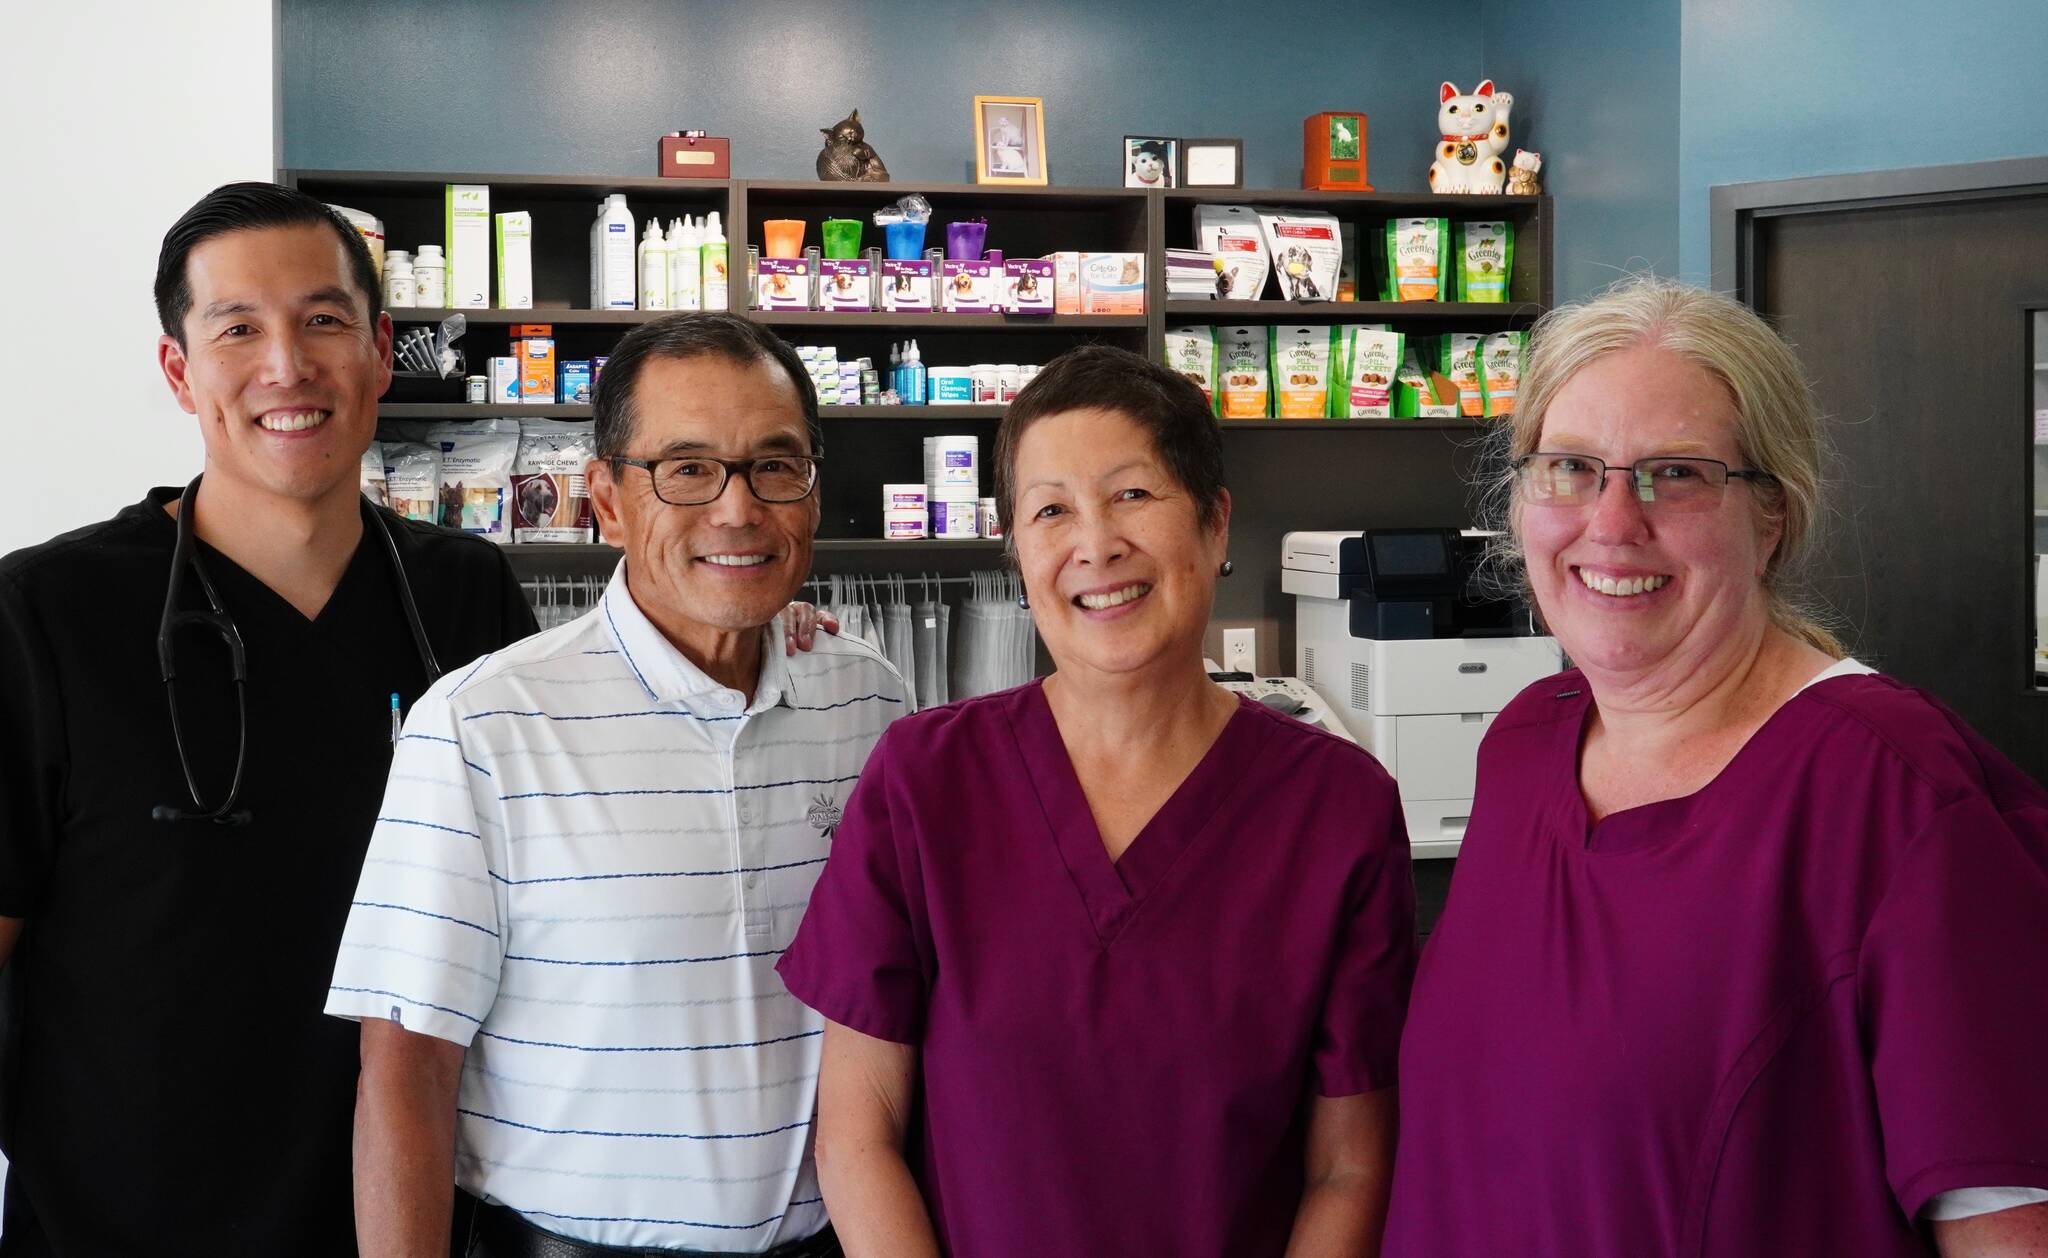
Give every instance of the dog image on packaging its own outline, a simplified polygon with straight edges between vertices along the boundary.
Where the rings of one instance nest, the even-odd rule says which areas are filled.
[[[1252,207],[1237,205],[1200,205],[1194,210],[1197,247],[1215,256],[1219,261],[1218,298],[1224,300],[1257,300],[1262,296],[1271,264],[1264,232],[1257,213]]]
[[[1283,298],[1294,301],[1334,301],[1343,254],[1339,223],[1333,215],[1309,212],[1260,212],[1258,216]]]
[[[930,262],[922,259],[891,260],[883,261],[883,304],[888,311],[896,311],[929,313],[933,307],[933,270]]]
[[[1250,419],[1267,417],[1269,409],[1269,349],[1266,329],[1259,327],[1226,327],[1218,330],[1220,367],[1219,397],[1221,419]]]
[[[1448,255],[1449,222],[1442,218],[1405,218],[1389,221],[1386,227],[1389,290],[1387,300],[1408,301],[1443,301]]]
[[[1209,403],[1213,415],[1218,408],[1216,381],[1217,373],[1217,336],[1214,327],[1187,327],[1167,330],[1165,334],[1165,364],[1197,385]]]
[[[1395,381],[1404,357],[1405,337],[1383,325],[1354,325],[1341,328],[1344,369],[1344,383],[1333,399],[1333,414],[1345,418],[1392,418],[1394,411]]]
[[[1320,419],[1328,416],[1333,348],[1337,335],[1336,329],[1326,325],[1313,327],[1269,328],[1271,384],[1275,417],[1285,419]]]
[[[520,366],[519,401],[531,404],[553,404],[556,400],[556,362],[554,338],[550,335],[531,335],[514,340],[513,347]]]
[[[587,423],[522,420],[517,455],[512,473],[513,541],[520,543],[588,543],[596,540],[584,469],[595,454],[594,437]]]

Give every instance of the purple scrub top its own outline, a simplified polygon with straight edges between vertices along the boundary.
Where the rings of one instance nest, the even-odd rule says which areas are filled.
[[[872,752],[797,937],[777,967],[792,993],[830,1019],[870,1035],[919,1047],[919,1093],[907,1153],[945,1251],[974,1258],[1157,1254],[1241,1258],[1282,1254],[1302,1191],[1305,1123],[1311,1095],[1342,1096],[1391,1087],[1414,959],[1412,882],[1396,787],[1375,760],[1353,744],[1244,700],[1200,763],[1117,861],[1110,862],[1039,684],[899,719]]]
[[[1445,913],[1426,950],[1401,1054],[1402,1132],[1385,1254],[1392,1258],[1834,1255],[1876,1258],[1932,1252],[1913,1221],[1923,1202],[1951,1188],[2048,1185],[2048,794],[1929,697],[1880,675],[1826,679],[1783,704],[1714,780],[1692,795],[1625,810],[1592,825],[1578,785],[1578,753],[1592,702],[1582,674],[1570,672],[1526,690],[1495,722],[1480,752],[1477,797]]]

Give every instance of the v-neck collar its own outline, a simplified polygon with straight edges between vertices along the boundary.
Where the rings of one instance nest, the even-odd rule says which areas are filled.
[[[1012,733],[1041,807],[1047,831],[1101,941],[1108,945],[1212,826],[1244,776],[1228,766],[1249,764],[1272,734],[1270,723],[1259,720],[1251,703],[1240,696],[1238,706],[1202,758],[1115,861],[1111,861],[1039,680],[1019,689],[1010,710]]]
[[[290,601],[202,538],[193,538],[199,556],[233,615],[235,602],[244,601],[244,614],[273,615],[293,626],[310,629],[326,627],[347,616],[347,604],[359,596],[360,589],[377,575],[367,570],[388,558],[381,555],[381,547],[374,546],[371,532],[377,525],[365,514],[374,508],[363,505],[362,532],[347,565],[316,616],[308,617]],[[155,518],[174,535],[178,523],[164,508],[182,492],[176,489],[155,489],[145,500]],[[247,607],[246,600],[253,598],[265,604],[261,609]]]

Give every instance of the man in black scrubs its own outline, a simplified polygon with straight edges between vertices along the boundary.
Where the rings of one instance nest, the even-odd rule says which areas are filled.
[[[203,572],[246,647],[246,762],[230,821],[194,819],[225,804],[243,733],[224,635],[201,625],[174,634],[175,700],[168,700],[157,649],[179,527],[180,491],[163,487],[111,518],[0,560],[0,955],[10,979],[0,1131],[9,1166],[0,1255],[354,1254],[349,1143],[358,1054],[355,1027],[322,1014],[329,974],[391,762],[392,695],[407,709],[428,684],[427,659],[452,670],[535,630],[505,556],[491,543],[370,509],[358,493],[359,468],[391,370],[392,330],[362,238],[315,200],[266,184],[232,184],[204,197],[165,236],[156,283],[162,372],[182,408],[198,417],[206,459],[191,515],[195,563],[179,565],[177,610],[208,610]],[[121,441],[120,417],[79,413],[78,469],[90,469],[93,445]],[[431,654],[420,649],[401,599],[408,580]]]

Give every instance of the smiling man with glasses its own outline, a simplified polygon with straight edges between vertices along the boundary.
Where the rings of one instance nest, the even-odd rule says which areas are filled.
[[[445,1242],[455,1183],[479,1198],[470,1252],[482,1256],[660,1251],[836,1255],[809,1151],[822,1021],[787,993],[773,967],[801,919],[844,802],[885,724],[908,708],[903,682],[878,653],[857,640],[821,636],[813,652],[786,656],[775,620],[808,573],[816,524],[820,434],[815,393],[793,349],[745,318],[710,313],[669,316],[630,332],[608,361],[594,403],[598,456],[587,469],[599,523],[626,555],[599,606],[586,617],[457,671],[426,695],[407,723],[335,970],[328,1012],[362,1022],[363,1073],[355,1131],[357,1225],[365,1254],[422,1254]]]

